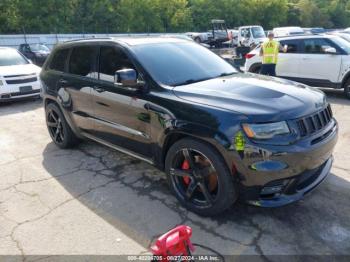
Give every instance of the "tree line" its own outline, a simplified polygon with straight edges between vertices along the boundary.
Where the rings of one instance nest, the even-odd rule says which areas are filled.
[[[0,0],[0,34],[35,33],[122,33],[206,31],[210,29],[210,19],[224,19],[230,29],[243,25],[259,24],[268,29],[279,26],[323,27],[328,28],[344,28],[350,26],[350,0]]]

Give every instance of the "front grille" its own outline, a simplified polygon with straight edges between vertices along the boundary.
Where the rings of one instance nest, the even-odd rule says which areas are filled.
[[[33,90],[22,92],[15,92],[9,94],[13,97],[16,96],[26,95],[31,94],[40,93],[40,92],[39,88],[38,90]]]
[[[36,74],[37,73],[33,73],[31,74],[27,74],[13,75],[8,75],[4,76],[4,78],[8,78],[19,77],[24,77],[35,76]]]
[[[303,137],[313,134],[327,126],[330,121],[331,121],[333,117],[333,113],[329,104],[325,109],[317,113],[307,117],[297,120],[297,123],[300,135]]]
[[[33,78],[20,79],[6,80],[6,83],[9,84],[20,84],[33,82],[37,81],[37,77],[31,77]]]

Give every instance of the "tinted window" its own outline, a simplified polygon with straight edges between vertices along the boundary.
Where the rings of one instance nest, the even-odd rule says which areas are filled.
[[[116,71],[123,69],[132,68],[130,69],[135,69],[133,65],[126,55],[122,50],[115,47],[111,47],[107,46],[105,47],[101,47],[100,54],[100,62],[99,79],[106,81],[113,82],[114,82],[114,76]]]
[[[237,72],[230,64],[206,48],[195,43],[187,42],[164,43],[152,44],[136,45],[132,47],[140,62],[156,81],[166,85],[173,86],[180,85],[193,82],[197,82],[218,77],[223,74],[232,74]]]
[[[29,63],[17,50],[11,49],[5,48],[7,49],[0,49],[0,66],[4,66],[21,65],[27,64]]]
[[[317,54],[321,54],[325,53],[325,47],[329,47],[331,44],[327,41],[324,39],[305,39],[304,42],[304,47],[305,53]]]
[[[40,51],[49,52],[50,50],[47,46],[40,44],[30,44],[30,50],[36,52]]]
[[[65,62],[67,58],[69,49],[63,49],[61,50],[57,50],[59,51],[55,52],[54,56],[50,64],[50,66],[49,68],[54,70],[63,72],[65,67]]]
[[[350,37],[349,39],[348,37],[349,41],[343,39],[343,38],[338,37],[334,37],[330,39],[344,51],[348,54],[350,54],[350,42],[349,44],[350,39]]]
[[[300,41],[296,40],[286,40],[284,41],[280,41],[281,46],[284,47],[286,44],[287,46],[287,52],[285,53],[300,53],[299,49],[299,45]],[[279,51],[282,52],[284,51]]]
[[[84,46],[80,47],[77,47],[73,48],[70,58],[69,67],[69,73],[77,75],[90,77],[94,70],[93,69],[94,62],[95,58],[95,47],[91,46]]]

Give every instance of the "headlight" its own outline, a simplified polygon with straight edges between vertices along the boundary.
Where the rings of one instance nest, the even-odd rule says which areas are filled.
[[[0,86],[4,85],[3,84],[2,80],[0,80]]]
[[[282,120],[282,122],[271,123],[263,124],[243,124],[243,129],[248,137],[250,138],[259,139],[269,139],[277,135],[289,134],[290,132],[289,128],[286,122]]]

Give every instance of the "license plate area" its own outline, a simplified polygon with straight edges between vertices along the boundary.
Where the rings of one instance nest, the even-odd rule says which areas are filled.
[[[21,86],[20,88],[19,86],[19,91],[22,93],[24,93],[32,91],[32,86]]]

